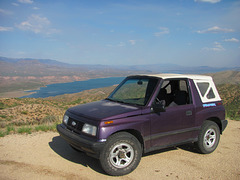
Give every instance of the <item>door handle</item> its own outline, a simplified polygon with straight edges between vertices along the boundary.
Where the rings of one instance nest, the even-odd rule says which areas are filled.
[[[187,110],[189,111],[186,111],[186,116],[191,116],[192,115],[192,111],[191,110]]]

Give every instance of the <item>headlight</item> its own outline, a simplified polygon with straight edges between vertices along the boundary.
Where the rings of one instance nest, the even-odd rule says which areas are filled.
[[[83,132],[87,134],[89,134],[93,136],[96,136],[97,127],[92,125],[86,124],[85,123],[82,129],[82,133]]]
[[[69,118],[67,115],[64,115],[63,119],[63,123],[67,125]]]

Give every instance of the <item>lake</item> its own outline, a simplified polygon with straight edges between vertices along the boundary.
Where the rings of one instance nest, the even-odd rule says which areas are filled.
[[[86,90],[94,89],[98,88],[107,87],[117,84],[118,84],[126,77],[111,77],[109,78],[102,78],[92,79],[84,81],[78,81],[66,83],[60,83],[47,85],[46,87],[42,87],[38,90],[24,91],[27,92],[33,92],[33,94],[26,96],[20,97],[23,98],[43,98],[52,96],[56,96],[65,94],[69,94],[76,93]]]

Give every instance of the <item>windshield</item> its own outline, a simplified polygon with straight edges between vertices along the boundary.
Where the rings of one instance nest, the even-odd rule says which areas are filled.
[[[117,88],[115,90],[108,98],[110,100],[125,103],[139,105],[146,105],[154,90],[158,81],[157,79],[146,78],[134,77],[136,78],[131,78],[127,79]]]

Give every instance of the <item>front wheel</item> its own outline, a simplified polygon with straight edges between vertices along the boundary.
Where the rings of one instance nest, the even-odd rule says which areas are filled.
[[[117,176],[119,176],[127,174],[133,171],[138,165],[140,161],[142,155],[142,151],[141,146],[138,140],[132,135],[126,132],[121,132],[111,136],[108,140],[106,145],[103,150],[100,156],[100,162],[102,167],[104,171],[110,175]]]
[[[200,152],[204,154],[208,154],[212,152],[217,148],[220,138],[220,131],[218,126],[215,122],[207,120],[203,124],[198,137],[198,142],[196,142],[196,145]]]

